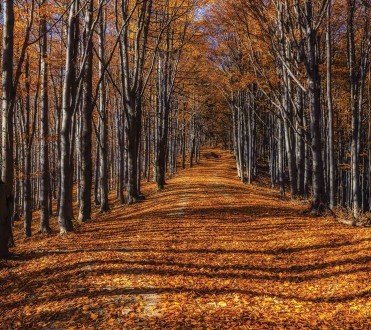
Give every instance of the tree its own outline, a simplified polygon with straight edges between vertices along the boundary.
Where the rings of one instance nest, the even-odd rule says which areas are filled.
[[[14,203],[14,193],[13,189],[14,177],[13,148],[13,113],[15,97],[15,92],[13,84],[13,70],[14,38],[14,9],[12,0],[4,0],[2,3],[4,26],[3,24],[2,67],[2,136],[1,169],[0,196],[1,211],[0,212],[0,257],[5,257],[9,253],[8,246],[12,237],[12,218]]]
[[[130,204],[137,202],[140,198],[140,194],[138,166],[139,159],[138,156],[141,134],[142,108],[143,95],[146,85],[145,74],[145,61],[148,54],[147,42],[148,40],[149,26],[152,14],[153,0],[136,1],[134,5],[134,9],[130,8],[129,0],[121,0],[121,18],[125,25],[122,34],[120,53],[121,61],[122,89],[122,97],[123,111],[125,118],[125,131],[127,139],[128,173],[128,188],[127,203]],[[131,16],[135,9],[137,14],[135,18],[135,27],[130,31],[130,24],[126,23]],[[133,49],[134,56],[130,55]]]
[[[93,47],[92,34],[94,0],[89,0],[86,5],[85,12],[85,26],[83,38],[84,40],[85,61],[83,71],[83,94],[81,116],[81,167],[80,198],[79,202],[80,206],[78,219],[80,223],[85,222],[91,219],[91,196],[93,172],[92,149],[92,134],[93,92]]]
[[[40,160],[41,168],[40,197],[39,195],[40,203],[40,232],[50,232],[51,230],[49,225],[50,211],[49,205],[50,183],[49,156],[49,105],[48,72],[48,44],[46,8],[47,6],[47,0],[42,0],[41,5],[40,31],[41,67],[41,103],[42,101],[41,110],[41,133]]]
[[[78,50],[79,19],[78,18],[78,1],[72,0],[70,4],[69,14],[67,26],[67,45],[65,65],[65,75],[63,87],[62,106],[61,140],[60,165],[60,202],[58,216],[59,225],[61,234],[73,231],[73,195],[73,153],[71,141],[72,127],[72,122],[75,110],[77,98],[76,91],[76,65]]]

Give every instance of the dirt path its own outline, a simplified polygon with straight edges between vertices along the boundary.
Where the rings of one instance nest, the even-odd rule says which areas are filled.
[[[152,184],[143,189],[148,198],[142,203],[129,207],[117,207],[106,215],[97,217],[93,222],[79,227],[76,233],[61,237],[53,235],[47,238],[37,235],[29,240],[18,239],[15,260],[0,263],[0,328],[95,329],[250,329],[307,329],[338,328],[371,329],[371,229],[355,229],[337,223],[332,219],[311,217],[302,213],[306,206],[279,200],[275,191],[263,187],[243,185],[236,178],[233,158],[226,152],[217,151],[218,159],[209,151],[204,153],[202,163],[194,169],[182,171],[171,181],[164,192],[156,193]]]

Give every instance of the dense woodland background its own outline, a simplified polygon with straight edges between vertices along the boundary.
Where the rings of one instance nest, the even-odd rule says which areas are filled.
[[[229,148],[234,152],[239,176],[243,182],[251,183],[265,170],[270,172],[272,186],[277,186],[283,196],[288,191],[292,199],[310,199],[312,211],[319,214],[342,207],[348,209],[354,224],[371,210],[371,90],[370,52],[371,48],[370,16],[371,2],[367,0],[208,1],[204,0],[89,0],[83,1],[3,0],[1,4],[2,65],[0,224],[0,256],[6,256],[12,244],[12,223],[21,217],[24,222],[24,236],[31,236],[31,222],[37,210],[40,215],[40,232],[50,232],[50,218],[57,214],[61,234],[73,231],[74,221],[83,222],[90,220],[94,204],[103,212],[110,210],[109,197],[112,192],[120,203],[134,204],[142,199],[141,182],[155,180],[159,190],[164,189],[167,178],[181,167],[191,166],[199,160],[201,146],[207,144]]]

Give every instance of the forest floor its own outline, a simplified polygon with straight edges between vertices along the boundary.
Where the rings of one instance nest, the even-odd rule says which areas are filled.
[[[180,171],[175,178],[171,179],[164,192],[156,192],[153,183],[143,188],[147,200],[132,206],[116,206],[108,214],[95,216],[93,221],[76,228],[76,232],[63,236],[55,234],[47,237],[37,234],[30,239],[22,239],[21,223],[17,223],[15,256],[12,260],[0,262],[0,329],[251,329],[371,329],[371,231],[366,228],[354,228],[338,223],[332,218],[316,218],[304,212],[308,205],[280,199],[275,190],[256,185],[244,185],[237,180],[234,159],[227,151],[209,150],[203,153],[201,164],[192,169]]]

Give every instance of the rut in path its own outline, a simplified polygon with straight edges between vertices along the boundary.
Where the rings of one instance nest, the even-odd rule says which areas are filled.
[[[75,233],[64,236],[36,236],[29,240],[22,241],[20,223],[16,231],[18,245],[15,250],[17,257],[13,260],[0,263],[0,328],[34,328],[63,329],[67,328],[140,329],[185,329],[278,328],[347,328],[364,329],[371,328],[370,275],[371,258],[370,253],[371,241],[369,229],[347,227],[328,218],[314,218],[304,213],[306,205],[280,200],[276,191],[254,185],[244,185],[237,180],[233,157],[225,151],[205,151],[200,166],[180,172],[166,187],[165,191],[157,193],[152,184],[143,188],[147,199],[142,203],[128,207],[116,207],[108,215],[97,215],[93,222],[79,227]]]

